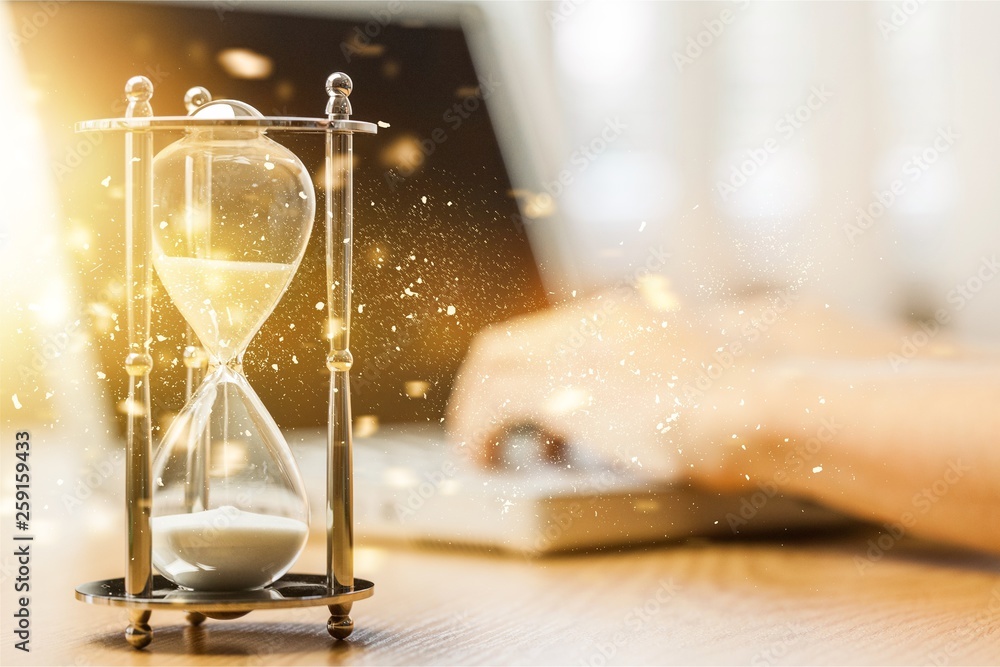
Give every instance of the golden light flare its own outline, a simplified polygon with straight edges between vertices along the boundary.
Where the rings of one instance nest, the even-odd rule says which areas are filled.
[[[672,312],[680,309],[681,304],[678,296],[671,288],[669,279],[659,274],[646,274],[638,278],[637,285],[639,293],[649,306],[660,312]]]
[[[84,225],[74,222],[66,234],[66,238],[69,246],[78,251],[88,251],[91,247],[92,235],[89,229]]]
[[[246,444],[243,440],[230,440],[224,443],[213,443],[211,450],[210,477],[227,477],[238,473],[247,466]]]
[[[535,192],[531,190],[523,189],[510,189],[507,195],[516,199],[524,215],[529,218],[536,219],[546,218],[552,216],[557,210],[555,199],[548,192]]]
[[[328,169],[325,160],[324,163],[312,171],[314,187],[318,190],[322,190],[326,188]],[[341,166],[344,161],[348,160],[348,156],[339,156],[335,158],[335,168],[333,174],[333,181],[330,186],[335,190],[340,190],[343,186],[343,171]],[[352,171],[358,167],[358,159],[357,155],[352,153],[350,157]]]
[[[160,432],[165,433],[171,426],[178,417],[178,413],[174,411],[165,411],[159,415],[158,422]],[[187,438],[183,438],[181,442],[184,442],[186,447]]]
[[[459,98],[478,97],[481,93],[479,85],[470,86],[466,86],[461,86],[456,89],[454,93],[455,97]]]
[[[413,380],[405,382],[405,391],[408,397],[416,399],[419,398],[425,398],[427,392],[431,386],[429,382],[421,380]]]
[[[346,41],[344,50],[354,55],[371,58],[379,57],[383,55],[386,49],[385,45],[371,42],[367,40],[362,40],[357,33],[353,33]]]
[[[109,331],[114,327],[118,317],[116,312],[104,302],[91,302],[88,306],[86,312],[93,317],[93,325],[96,330],[103,333]]]
[[[326,320],[323,325],[323,337],[331,341],[333,338],[335,333],[341,331],[343,328],[343,322],[340,318],[332,317]]]
[[[366,438],[372,436],[378,432],[380,426],[378,417],[374,415],[361,415],[354,418],[353,422],[354,434],[355,438]]]
[[[117,411],[122,414],[138,417],[145,416],[145,409],[142,403],[136,400],[123,399],[117,403]]]
[[[382,165],[386,167],[406,170],[407,173],[420,167],[425,162],[419,139],[411,134],[403,134],[387,145],[380,153],[379,158]]]
[[[421,479],[412,469],[404,467],[390,467],[384,471],[381,477],[383,482],[390,487],[405,489],[415,486],[421,482]]]
[[[562,387],[552,392],[545,403],[544,409],[552,415],[559,416],[571,413],[585,406],[590,399],[590,395],[582,389],[577,387]]]
[[[60,279],[51,279],[44,294],[36,301],[29,302],[28,309],[42,322],[51,325],[61,324],[69,314],[69,302],[66,287]]]
[[[266,79],[273,72],[273,60],[267,56],[245,48],[230,48],[222,51],[218,54],[217,59],[220,65],[229,75],[239,79]]]

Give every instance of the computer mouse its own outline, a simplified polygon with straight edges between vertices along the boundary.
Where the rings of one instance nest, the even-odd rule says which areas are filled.
[[[564,439],[549,432],[533,423],[525,423],[504,430],[494,445],[489,451],[492,467],[510,470],[516,470],[541,466],[554,466],[563,467],[569,463],[569,448]]]

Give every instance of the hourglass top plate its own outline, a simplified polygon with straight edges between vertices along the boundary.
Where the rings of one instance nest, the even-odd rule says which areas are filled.
[[[353,591],[335,593],[329,589],[326,575],[289,573],[266,588],[253,591],[229,592],[201,592],[181,589],[162,576],[153,576],[153,592],[149,597],[127,595],[123,578],[112,579],[92,582],[79,586],[76,591],[77,600],[92,604],[101,604],[138,609],[188,611],[215,613],[233,613],[261,609],[289,608],[341,604],[371,597],[374,592],[374,583],[363,579],[354,579]]]
[[[333,120],[325,118],[283,117],[194,118],[190,116],[111,118],[83,121],[76,123],[75,128],[76,132],[102,131],[133,131],[137,130],[172,131],[202,128],[259,128],[272,131],[308,133],[323,133],[327,132],[349,134],[355,133],[368,134],[376,134],[378,127],[373,123],[351,120]]]

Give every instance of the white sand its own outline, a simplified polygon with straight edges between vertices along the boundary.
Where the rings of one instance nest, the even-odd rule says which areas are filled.
[[[151,520],[153,536],[153,562],[158,571],[180,586],[201,591],[224,591],[257,589],[267,585],[287,572],[305,545],[308,529],[307,523],[293,519],[241,511],[230,505],[211,510],[155,517]]]

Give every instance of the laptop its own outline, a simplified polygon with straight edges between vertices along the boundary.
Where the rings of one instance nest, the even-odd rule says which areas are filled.
[[[340,69],[354,77],[354,117],[382,124],[378,137],[356,137],[352,398],[355,426],[355,523],[359,541],[405,541],[533,554],[635,545],[688,538],[826,525],[837,516],[796,499],[776,497],[754,509],[753,521],[738,521],[747,499],[706,493],[629,469],[614,469],[570,447],[572,464],[538,460],[538,434],[527,427],[509,434],[508,449],[525,457],[501,470],[483,470],[445,439],[443,420],[450,387],[471,341],[483,327],[547,307],[574,285],[572,273],[561,259],[559,240],[568,229],[555,210],[542,215],[530,208],[553,147],[543,146],[545,131],[523,113],[524,100],[536,95],[541,112],[554,109],[537,70],[510,84],[519,63],[499,35],[494,10],[461,3],[246,3],[203,4],[71,3],[60,8],[60,18],[22,48],[29,78],[37,82],[63,81],[58,96],[75,104],[39,104],[48,126],[65,128],[50,137],[54,154],[80,140],[69,129],[75,120],[119,114],[122,85],[133,74],[147,74],[155,83],[154,112],[165,115],[183,113],[183,95],[190,86],[204,85],[217,97],[241,99],[272,115],[313,116],[323,112],[325,76]],[[325,295],[322,237],[315,234],[294,282],[250,346],[243,368],[265,405],[286,432],[311,496],[314,534],[322,534],[326,459],[327,372],[321,310]],[[120,208],[121,154],[109,145],[59,177],[60,194],[108,245],[124,241],[110,212]],[[183,324],[161,286],[157,286],[154,325],[154,411],[159,433],[184,403]],[[114,262],[76,257],[85,300],[99,304],[119,281]],[[280,137],[316,175],[323,162],[322,142]],[[122,345],[102,334],[98,353],[105,368],[119,368]],[[124,374],[108,373],[103,396],[125,396]],[[105,198],[87,195],[110,175]],[[31,8],[13,6],[14,19]],[[99,53],[86,45],[105,44]]]

